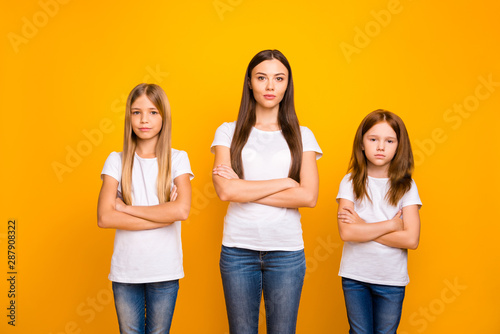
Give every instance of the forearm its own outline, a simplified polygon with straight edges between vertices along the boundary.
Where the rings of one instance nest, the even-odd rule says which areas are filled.
[[[133,206],[127,205],[122,211],[127,214],[135,217],[144,219],[155,223],[164,224],[168,224],[172,223],[176,221],[182,221],[187,219],[189,214],[190,207],[184,203],[175,201],[173,202],[168,202],[157,205],[151,206]]]
[[[113,209],[109,209],[104,213],[100,213],[98,216],[98,226],[101,228],[112,229],[131,230],[129,231],[147,230],[159,228],[168,225],[166,224],[161,224],[157,223],[144,219],[133,216],[122,212],[117,211]]]
[[[252,181],[237,179],[225,179],[218,175],[213,175],[214,186],[219,197],[222,201],[241,202],[251,202],[256,201],[262,198],[290,188],[294,185],[289,178],[256,181]]]
[[[406,249],[417,249],[419,242],[419,238],[414,236],[408,231],[398,231],[396,232],[388,233],[373,240],[390,247]]]
[[[374,223],[347,223],[339,222],[339,228],[340,236],[343,241],[360,242],[366,242],[374,240],[391,232],[395,231],[393,222],[390,220]]]
[[[276,207],[291,208],[309,207],[311,208],[315,206],[318,198],[317,192],[313,191],[310,189],[301,186],[301,187],[292,188],[281,191],[254,201],[255,203],[267,205]]]
[[[403,218],[404,228],[400,231],[389,233],[378,238],[373,241],[375,241],[390,247],[406,249],[415,249],[419,246],[420,228],[419,205],[412,205],[403,208]]]

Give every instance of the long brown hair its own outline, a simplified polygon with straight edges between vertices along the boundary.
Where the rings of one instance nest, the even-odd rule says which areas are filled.
[[[284,96],[279,105],[278,119],[278,123],[290,150],[292,160],[289,172],[289,177],[300,183],[300,173],[302,158],[302,141],[300,128],[294,105],[294,90],[292,74],[290,64],[284,55],[279,50],[265,50],[258,53],[253,57],[248,66],[245,75],[242,97],[238,116],[230,150],[232,168],[240,178],[244,178],[244,173],[242,161],[241,152],[249,137],[251,131],[256,121],[256,101],[250,86],[251,75],[252,71],[257,65],[266,60],[278,59],[288,70],[288,85]]]
[[[411,187],[412,175],[414,163],[410,140],[405,126],[401,118],[393,113],[382,109],[377,109],[366,116],[358,127],[354,140],[352,153],[349,166],[350,176],[353,186],[355,198],[362,201],[365,196],[371,201],[366,189],[367,181],[367,160],[363,148],[363,135],[375,125],[382,122],[387,122],[396,133],[398,142],[398,147],[389,167],[388,173],[390,181],[390,188],[386,196],[386,200],[392,205],[396,206],[398,202]]]
[[[137,135],[132,131],[131,118],[131,107],[137,98],[144,95],[152,102],[159,112],[162,118],[162,125],[156,146],[156,156],[158,165],[157,188],[159,203],[164,203],[168,201],[170,197],[171,173],[171,115],[169,102],[165,93],[161,87],[155,84],[149,84],[143,83],[138,85],[132,90],[127,99],[125,119],[124,141],[122,157],[122,174],[121,187],[123,199],[126,204],[132,205],[131,189],[132,179],[132,171],[137,141]]]

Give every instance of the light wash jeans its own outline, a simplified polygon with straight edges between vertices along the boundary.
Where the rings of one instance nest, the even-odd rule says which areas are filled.
[[[266,314],[267,334],[295,334],[298,311],[306,267],[304,251],[256,251],[222,246],[220,262],[220,266],[225,298],[230,331],[231,334],[258,334],[258,328],[260,303],[263,292]]]
[[[179,280],[148,283],[141,283],[137,284],[112,282],[116,310],[121,334],[160,334],[169,333],[179,287]]]
[[[373,284],[358,281],[342,277],[342,283],[348,319],[350,327],[349,334],[395,334],[401,318],[403,300],[405,295],[405,286],[393,286]]]

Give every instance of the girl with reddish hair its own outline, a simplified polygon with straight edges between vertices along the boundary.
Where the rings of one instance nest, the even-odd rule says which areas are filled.
[[[420,225],[419,210],[422,205],[416,185],[411,176],[414,165],[410,141],[406,128],[400,117],[386,110],[376,110],[365,117],[358,128],[355,136],[348,174],[341,181],[337,197],[338,205],[338,228],[344,245],[339,274],[342,278],[342,284],[351,334],[395,333],[399,324],[406,285],[409,281],[407,269],[407,249],[416,249],[419,243]]]

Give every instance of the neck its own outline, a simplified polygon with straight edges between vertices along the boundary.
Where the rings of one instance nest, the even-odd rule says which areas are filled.
[[[152,158],[156,157],[156,146],[158,139],[157,135],[155,137],[150,139],[144,140],[140,140],[140,139],[137,141],[136,152],[141,158]]]
[[[367,171],[368,176],[376,178],[388,178],[389,176],[388,174],[389,166],[375,166],[369,163],[368,162]]]
[[[273,131],[280,130],[278,119],[279,105],[272,108],[264,108],[258,105],[257,105],[255,110],[256,116],[256,120],[255,127],[261,130]]]

